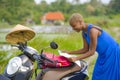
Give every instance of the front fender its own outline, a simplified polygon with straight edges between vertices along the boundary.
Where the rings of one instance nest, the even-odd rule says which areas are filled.
[[[0,74],[0,80],[11,80],[5,76],[6,75]]]

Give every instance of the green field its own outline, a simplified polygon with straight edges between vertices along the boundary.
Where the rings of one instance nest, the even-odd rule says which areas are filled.
[[[46,49],[45,51],[54,53],[54,54],[58,55],[58,52],[57,51],[58,49],[60,50],[74,50],[82,48],[82,46],[83,46],[81,33],[80,33],[72,32],[74,33],[66,34],[56,34],[58,33],[54,34],[37,34],[33,39],[28,42],[28,45],[31,46],[36,49],[40,52],[41,49],[45,47],[49,46],[49,44],[51,41],[55,41],[59,46],[58,48],[57,50],[54,50],[50,49]],[[0,51],[0,73],[2,73],[5,67],[4,67],[7,63],[10,58],[19,54],[21,53],[19,52],[17,52],[17,53],[13,51],[11,55],[12,56],[8,56],[10,57],[6,59],[6,55],[7,57],[9,53],[10,52],[12,51]],[[90,79],[88,80],[91,80],[93,70],[96,59],[96,57],[94,57],[91,59],[91,63],[90,61],[88,69],[89,77]],[[108,30],[108,29],[106,30],[110,33],[111,32],[112,35],[115,36],[115,33]],[[0,37],[5,37],[5,36],[6,35],[2,33],[3,34],[1,35],[5,35],[3,36]],[[88,60],[90,59],[86,59],[84,60]],[[5,41],[4,39],[3,41]]]

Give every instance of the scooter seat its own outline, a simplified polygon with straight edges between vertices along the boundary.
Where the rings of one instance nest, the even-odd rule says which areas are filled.
[[[47,68],[42,70],[42,72],[41,73],[39,73],[39,75],[37,76],[37,80],[48,80],[51,79],[51,80],[59,80],[66,75],[70,73],[72,73],[76,71],[78,71],[81,70],[81,67],[76,64],[74,64],[73,66],[70,66],[70,67],[64,67],[64,68]],[[42,78],[42,79],[39,79]],[[41,73],[42,73],[42,74]]]

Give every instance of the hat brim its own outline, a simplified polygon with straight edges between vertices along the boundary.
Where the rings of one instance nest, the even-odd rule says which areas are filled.
[[[13,30],[9,33],[6,35],[6,40],[11,43],[14,44],[15,44],[28,41],[32,39],[35,35],[35,33],[32,29],[28,28],[26,28],[24,27],[23,29]]]

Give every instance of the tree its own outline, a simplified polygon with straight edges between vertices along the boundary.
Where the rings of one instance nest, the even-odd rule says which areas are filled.
[[[89,5],[87,5],[86,9],[89,14],[92,15],[94,13],[95,9],[93,6]]]
[[[20,23],[25,21],[27,17],[32,17],[32,9],[33,7],[31,6],[35,5],[32,3],[35,1],[31,0],[24,0],[26,1],[22,0],[11,0],[13,1],[9,0],[0,0],[0,12],[4,12],[2,13],[0,13],[0,20],[1,20],[5,19],[3,20],[11,24],[13,24]]]
[[[120,0],[111,0],[108,6],[109,8],[109,12],[113,14],[117,14],[120,13]]]

